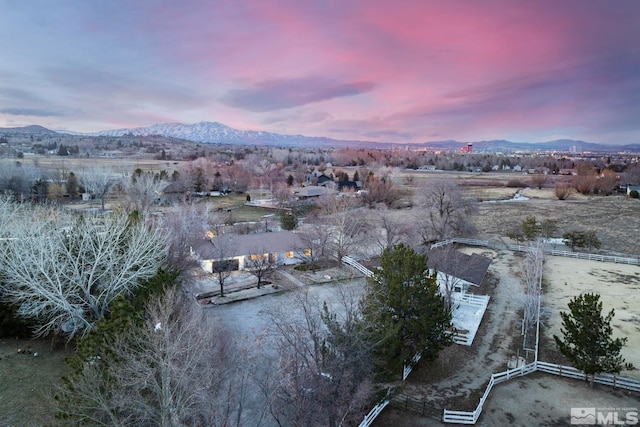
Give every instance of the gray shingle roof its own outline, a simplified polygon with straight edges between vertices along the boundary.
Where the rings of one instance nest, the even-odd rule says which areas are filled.
[[[459,278],[479,287],[488,270],[492,259],[476,254],[468,255],[460,252],[447,249],[439,249],[428,252],[427,266],[440,272]]]
[[[299,235],[290,231],[240,235],[228,234],[210,239],[198,239],[193,241],[191,246],[201,259],[215,259],[220,255],[220,251],[216,250],[214,245],[217,240],[225,244],[224,257],[232,257],[256,254],[261,253],[269,253],[291,251],[304,249],[304,244]]]

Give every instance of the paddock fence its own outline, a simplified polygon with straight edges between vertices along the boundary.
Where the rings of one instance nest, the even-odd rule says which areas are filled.
[[[400,394],[393,397],[390,402],[390,405],[406,411],[409,411],[421,416],[431,418],[440,421],[442,417],[442,408],[439,407],[430,402],[413,398],[404,394]]]
[[[475,424],[481,415],[484,405],[494,385],[507,381],[514,378],[521,377],[536,372],[541,372],[575,379],[588,380],[587,376],[584,372],[572,367],[542,362],[538,361],[510,370],[494,374],[491,377],[483,395],[474,411],[461,411],[444,409],[442,421],[446,423],[471,424]],[[640,381],[626,377],[609,374],[600,374],[594,376],[594,382],[600,384],[611,386],[617,388],[633,391],[640,392]]]
[[[640,265],[640,258],[636,257],[604,255],[588,253],[568,251],[558,250],[546,247],[544,249],[545,254],[581,259],[623,264]],[[530,250],[530,246],[515,244],[507,244],[497,240],[485,240],[461,238],[453,238],[431,244],[430,249],[434,249],[452,244],[461,244],[471,246],[475,246],[486,247],[494,249],[507,249],[519,252],[526,252]]]
[[[382,411],[390,402],[388,399],[386,399],[373,407],[371,411],[365,416],[363,420],[359,425],[359,427],[369,427],[374,421],[377,417]]]

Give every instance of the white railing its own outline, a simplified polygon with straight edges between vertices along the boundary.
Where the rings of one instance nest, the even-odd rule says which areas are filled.
[[[434,249],[451,244],[457,243],[469,245],[474,246],[481,246],[485,247],[489,246],[489,241],[487,240],[470,239],[464,238],[453,238],[438,242],[431,245],[429,249]]]
[[[462,303],[476,307],[483,308],[487,308],[490,298],[488,295],[478,295],[466,293],[452,293],[452,300],[457,303]]]
[[[371,277],[373,276],[373,272],[368,269],[363,265],[358,262],[354,259],[350,257],[346,256],[344,256],[343,258],[342,256],[342,261],[346,264],[354,268],[362,273],[367,277]]]
[[[363,420],[359,425],[359,427],[369,427],[386,406],[391,402],[387,399],[373,407],[371,411],[365,416]]]
[[[475,424],[480,416],[484,405],[494,385],[535,372],[542,372],[570,378],[586,380],[587,376],[581,371],[572,367],[547,363],[538,361],[514,369],[490,375],[491,377],[483,395],[474,411],[463,411],[449,410],[445,409],[443,415],[443,422],[448,423],[471,424]],[[594,382],[618,388],[634,391],[640,391],[640,381],[634,379],[608,374],[599,374],[594,376]]]
[[[601,384],[633,391],[640,391],[640,380],[609,374],[599,374],[594,376],[594,382]],[[581,379],[585,380],[588,377],[581,371],[572,367],[547,363],[545,362],[537,362],[537,369],[538,371],[570,378]]]
[[[475,424],[482,412],[483,407],[494,385],[508,380],[512,378],[519,377],[536,371],[535,363],[527,365],[524,365],[518,368],[494,374],[491,377],[483,395],[480,400],[477,407],[474,411],[454,411],[445,409],[443,415],[443,422],[448,423],[471,424]]]
[[[412,360],[413,364],[409,365],[405,365],[403,369],[403,376],[402,380],[405,381],[408,376],[411,372],[413,368],[414,365],[418,363],[422,355],[420,351],[413,356]]]
[[[640,258],[614,256],[568,251],[562,251],[548,248],[544,248],[544,252],[551,255],[569,257],[573,258],[625,264],[636,265],[640,265]],[[474,246],[491,247],[490,241],[486,240],[459,238],[454,238],[435,243],[430,246],[430,249],[433,249],[451,244],[456,243]],[[530,246],[515,244],[506,245],[507,249],[515,251],[526,252],[530,250]]]
[[[547,254],[566,257],[604,262],[618,263],[634,265],[640,265],[640,258],[623,257],[597,254],[557,250],[553,249],[545,248],[544,251]],[[526,252],[530,250],[529,246],[515,244],[517,245],[508,245],[508,249],[515,251]]]

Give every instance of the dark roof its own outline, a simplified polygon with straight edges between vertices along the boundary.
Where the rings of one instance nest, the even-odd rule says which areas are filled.
[[[166,185],[162,191],[164,194],[177,193],[183,193],[186,191],[186,187],[182,182],[176,181],[171,181]]]
[[[334,182],[334,179],[330,177],[323,174],[318,177],[317,178],[318,185],[322,184],[326,182]]]
[[[362,186],[360,182],[361,181],[340,181],[336,184],[338,185],[338,189],[341,190],[344,188],[350,188],[357,189],[361,187]]]
[[[224,235],[210,239],[198,239],[193,241],[191,246],[201,259],[216,259],[223,254],[225,258],[263,253],[283,252],[287,251],[300,250],[304,248],[304,244],[301,238],[297,234],[290,231],[283,231],[279,232],[273,232],[241,235],[229,234]],[[227,247],[222,250],[217,250],[215,246],[215,242],[220,242]]]
[[[438,249],[428,252],[427,266],[440,272],[459,278],[479,287],[488,270],[492,259],[476,254],[469,255],[450,249]]]

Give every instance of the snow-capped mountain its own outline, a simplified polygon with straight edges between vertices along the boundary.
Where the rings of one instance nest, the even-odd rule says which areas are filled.
[[[301,135],[285,135],[260,131],[246,131],[235,129],[217,122],[201,122],[193,124],[172,123],[162,124],[157,124],[147,127],[101,131],[93,134],[97,136],[121,136],[129,134],[139,136],[156,135],[187,140],[196,142],[209,143],[265,144],[294,145],[311,142],[326,143],[333,141],[329,138],[306,137]]]

